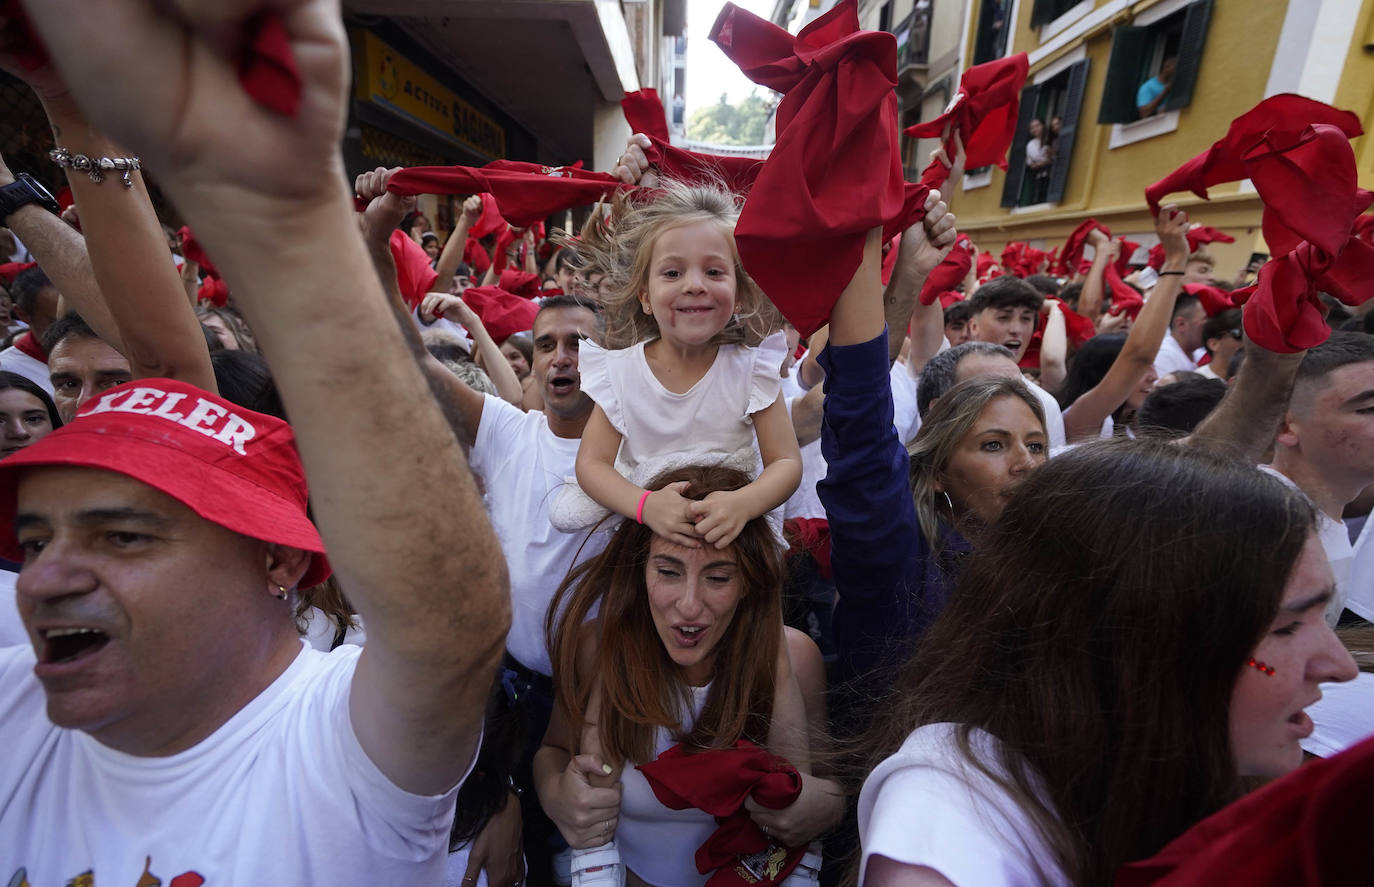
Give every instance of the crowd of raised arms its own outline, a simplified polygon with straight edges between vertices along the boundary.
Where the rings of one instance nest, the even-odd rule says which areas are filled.
[[[133,885],[653,886],[1374,884],[1364,808],[1374,783],[1374,688],[1358,664],[1374,647],[1374,536],[1364,523],[1374,490],[1374,228],[1354,179],[1353,114],[1286,94],[1235,120],[1223,141],[1145,191],[1159,245],[1141,250],[1091,219],[1051,252],[1014,242],[997,258],[959,232],[950,193],[969,166],[1006,160],[970,156],[980,118],[999,105],[970,85],[934,130],[942,141],[920,183],[901,181],[893,93],[851,97],[832,66],[782,83],[778,146],[765,161],[691,154],[638,124],[612,170],[555,176],[514,163],[482,179],[466,168],[378,169],[347,180],[341,154],[350,58],[337,0],[35,0],[0,10],[0,63],[41,100],[72,198],[64,213],[32,179],[0,162],[0,206],[13,260],[0,270],[12,309],[0,369],[0,884],[34,887]],[[1208,244],[1232,239],[1166,200],[1248,175],[1287,238],[1265,267],[1217,268]],[[775,26],[726,5],[730,58],[782,72]],[[850,0],[825,15],[830,66],[871,62]],[[1259,164],[1290,161],[1325,205],[1288,215]],[[445,239],[415,209],[417,193],[456,194],[463,210]],[[1049,164],[1059,123],[1035,121],[1032,170]],[[817,178],[817,159],[832,131],[857,134]],[[1008,58],[1005,115],[1026,77],[1025,56]],[[163,228],[145,172],[186,227]],[[272,77],[245,76],[247,52],[273,57]],[[1165,73],[1141,103],[1151,114],[1170,86]],[[1286,151],[1321,144],[1319,169]]]

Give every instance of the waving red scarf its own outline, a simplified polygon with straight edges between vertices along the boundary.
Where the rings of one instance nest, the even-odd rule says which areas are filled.
[[[1123,281],[1119,269],[1120,261],[1116,263],[1108,264],[1104,270],[1104,281],[1111,295],[1114,308],[1124,310],[1130,317],[1135,318],[1143,305],[1143,299],[1138,292]],[[1079,225],[1070,235],[1060,253],[1060,263],[1069,267],[1076,267],[1082,257],[1088,234],[1097,229],[1110,238],[1111,234],[1109,229],[1095,219],[1088,219]]]
[[[510,335],[531,329],[539,308],[538,303],[520,294],[513,293],[498,286],[468,287],[462,294],[463,300],[482,322],[484,327],[495,342],[500,346]]]
[[[845,0],[794,35],[727,2],[711,30],[711,39],[755,82],[785,94],[775,114],[777,141],[755,180],[736,227],[735,236],[744,267],[784,315],[806,337],[828,321],[831,308],[860,265],[867,231],[880,226],[888,239],[923,217],[927,187],[904,182],[898,147],[895,38],[890,33],[860,31],[855,0]]]
[[[911,138],[942,138],[946,154],[952,161],[955,155],[954,135],[958,132],[963,138],[966,154],[966,168],[973,169],[994,164],[1005,171],[1007,167],[1006,154],[1014,139],[1019,110],[1020,93],[1027,79],[1028,59],[1025,52],[972,67],[962,74],[959,91],[945,112],[936,118],[907,128],[904,133]],[[942,188],[950,169],[935,159],[923,171],[921,182],[931,188]]]
[[[1262,222],[1265,238],[1274,257],[1260,269],[1258,283],[1232,294],[1236,301],[1245,302],[1244,325],[1251,340],[1272,351],[1293,353],[1322,343],[1329,334],[1318,292],[1326,292],[1348,305],[1359,305],[1371,295],[1365,282],[1374,276],[1374,248],[1355,231],[1359,216],[1374,200],[1374,194],[1359,188],[1355,160],[1349,139],[1363,132],[1355,115],[1300,96],[1280,95],[1266,100],[1233,122],[1225,138],[1145,192],[1153,208],[1163,195],[1185,187],[1206,198],[1206,188],[1225,181],[1250,177],[1265,206]]]
[[[643,133],[666,144],[670,138],[665,109],[656,89],[646,88],[633,92],[626,92],[621,102],[622,109],[626,120],[633,132]]]
[[[716,872],[707,882],[708,887],[742,883],[738,875],[731,870],[739,857],[768,851],[773,843],[750,818],[743,802],[750,797],[765,808],[782,809],[795,802],[802,789],[801,775],[789,762],[746,740],[739,740],[733,747],[688,753],[681,744],[671,747],[652,761],[638,766],[657,798],[666,807],[677,810],[695,808],[714,816],[720,826],[695,853],[696,867],[701,874]],[[806,846],[776,849],[787,852],[771,883],[780,883],[794,868],[806,851]]]
[[[427,293],[433,290],[438,274],[431,266],[429,256],[414,240],[401,230],[394,230],[390,236],[389,247],[396,265],[398,285],[403,299],[411,311],[417,307]]]
[[[973,244],[967,236],[960,234],[949,254],[927,277],[919,297],[921,305],[930,305],[946,292],[954,290],[966,277],[974,261]]]

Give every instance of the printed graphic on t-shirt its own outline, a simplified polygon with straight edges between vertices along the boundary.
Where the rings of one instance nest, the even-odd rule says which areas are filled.
[[[206,883],[204,878],[193,870],[175,876],[167,883],[167,887],[199,887]],[[136,883],[130,887],[162,887],[163,883],[162,879],[151,872],[151,857],[145,857],[145,870]],[[97,887],[93,870],[87,870],[66,881],[64,887]],[[21,867],[14,874],[6,887],[40,887],[29,882],[25,866]]]

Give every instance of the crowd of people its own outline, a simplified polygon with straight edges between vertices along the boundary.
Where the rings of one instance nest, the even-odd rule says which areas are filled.
[[[1374,875],[1357,837],[1374,733],[1367,654],[1374,650],[1374,337],[1367,324],[1374,243],[1356,205],[1334,251],[1313,240],[1220,280],[1209,244],[1232,239],[1151,192],[1155,246],[1133,243],[1089,219],[1051,251],[1016,242],[995,257],[959,231],[953,207],[965,164],[990,161],[970,111],[953,116],[922,183],[878,182],[882,197],[814,218],[815,292],[783,292],[779,203],[853,184],[793,179],[807,146],[735,167],[671,148],[653,132],[634,132],[611,171],[577,180],[602,193],[576,232],[549,225],[548,175],[530,173],[528,201],[453,186],[463,208],[445,233],[417,211],[421,171],[379,168],[347,180],[339,147],[348,96],[348,47],[336,2],[251,3],[48,0],[4,6],[0,63],[41,100],[74,203],[65,213],[35,179],[0,162],[0,207],[13,261],[0,268],[11,316],[0,372],[0,874],[19,885],[100,884],[715,885],[1204,885],[1244,869],[1247,884],[1365,883]],[[1281,153],[1285,133],[1350,150],[1332,109],[1309,101],[1263,135]],[[838,42],[868,53],[848,1],[821,20]],[[1036,175],[1052,161],[1054,127],[1034,120],[1026,161]],[[164,228],[143,179],[146,170],[187,225]],[[730,7],[738,53],[767,28]],[[784,98],[778,126],[786,128],[813,81]],[[891,123],[882,103],[863,126]]]

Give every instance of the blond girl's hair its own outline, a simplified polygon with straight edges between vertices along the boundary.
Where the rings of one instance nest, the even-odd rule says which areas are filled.
[[[599,205],[574,245],[590,273],[604,274],[605,345],[609,348],[624,348],[661,335],[655,319],[641,310],[640,295],[647,289],[654,243],[667,230],[705,220],[719,224],[729,243],[737,285],[734,319],[712,340],[716,344],[758,345],[768,334],[781,327],[781,316],[743,269],[732,233],[739,214],[739,198],[719,183],[691,184],[671,180],[663,182],[650,200],[636,203],[629,195],[619,195],[609,204]]]

